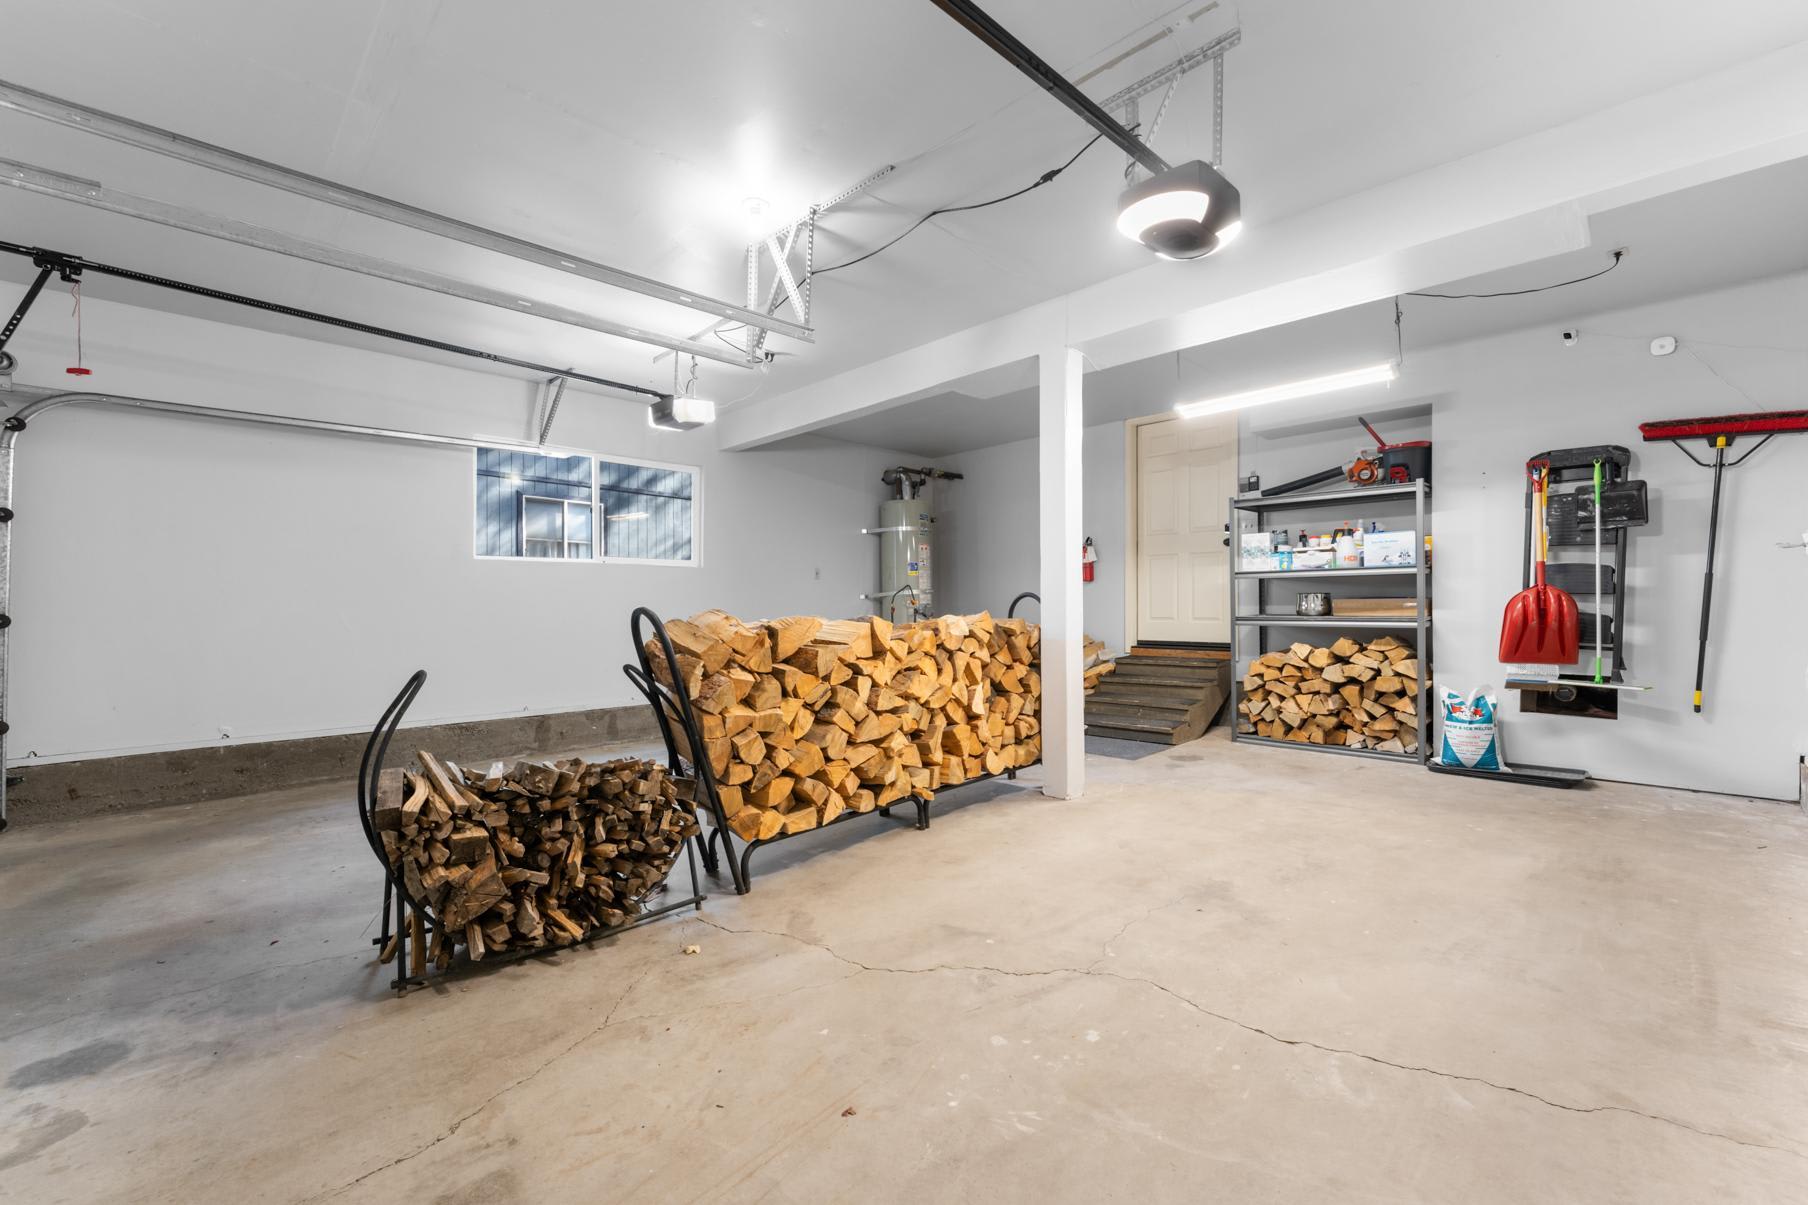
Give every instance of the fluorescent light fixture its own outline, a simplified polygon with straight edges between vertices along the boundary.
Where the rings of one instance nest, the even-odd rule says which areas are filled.
[[[607,520],[612,522],[641,521],[647,519],[649,516],[648,512],[633,512],[617,515],[608,515]]]
[[[1397,366],[1391,362],[1304,380],[1192,402],[1177,404],[1173,410],[1183,417],[1197,417],[1233,411],[1250,407],[1333,392],[1366,385],[1392,382],[1398,375]]]
[[[716,404],[712,401],[696,397],[680,396],[669,398],[662,398],[651,405],[648,412],[648,424],[656,429],[680,431],[689,430],[716,421]]]

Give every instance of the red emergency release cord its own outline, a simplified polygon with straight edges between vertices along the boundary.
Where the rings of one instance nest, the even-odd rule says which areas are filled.
[[[82,365],[81,308],[80,280],[72,283],[71,290],[73,301],[72,315],[75,321],[75,334],[77,349],[77,365],[66,368],[67,375],[84,376],[92,375],[92,371]]]

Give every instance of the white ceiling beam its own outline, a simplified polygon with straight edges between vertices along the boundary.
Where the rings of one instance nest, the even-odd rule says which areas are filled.
[[[810,327],[470,223],[279,165],[124,117],[0,80],[0,107],[331,205],[548,268],[809,342],[813,339]]]
[[[185,231],[543,319],[744,368],[750,361],[723,345],[716,346],[635,327],[552,303],[481,285],[203,211],[113,189],[98,183],[7,159],[0,159],[0,184]]]
[[[894,401],[1036,353],[1051,322],[1099,368],[1163,353],[1586,247],[1588,213],[1808,155],[1808,43],[1801,43],[1507,144],[1403,178],[1270,225],[1253,224],[1234,249],[1202,263],[1151,265],[726,414],[718,429],[723,448],[748,448],[890,407]]]

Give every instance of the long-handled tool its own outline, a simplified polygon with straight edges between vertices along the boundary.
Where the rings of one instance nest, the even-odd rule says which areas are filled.
[[[1548,465],[1528,465],[1538,499],[1534,552],[1534,583],[1510,599],[1503,614],[1499,659],[1503,663],[1568,664],[1576,662],[1579,652],[1579,618],[1576,600],[1566,592],[1546,583],[1547,537],[1545,514],[1549,472]]]
[[[1808,410],[1760,412],[1642,423],[1638,426],[1646,442],[1671,441],[1699,466],[1712,467],[1714,474],[1700,616],[1693,710],[1701,713],[1706,653],[1708,643],[1718,520],[1724,470],[1740,465],[1779,433],[1808,431]],[[1704,438],[1715,451],[1711,466],[1688,449],[1682,441],[1691,438]],[[1725,453],[1739,435],[1762,435],[1758,442],[1735,459],[1728,461]]]
[[[1593,516],[1594,560],[1593,618],[1594,640],[1594,668],[1593,683],[1603,684],[1602,654],[1603,632],[1605,625],[1605,615],[1602,602],[1602,553],[1601,534],[1604,517],[1602,495],[1603,461],[1597,457],[1593,463],[1593,482],[1594,512]]]

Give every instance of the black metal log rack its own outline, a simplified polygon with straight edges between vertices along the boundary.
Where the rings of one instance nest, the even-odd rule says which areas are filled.
[[[403,878],[389,862],[374,822],[380,774],[393,736],[428,678],[425,670],[414,672],[377,722],[365,746],[357,779],[357,808],[365,836],[384,873],[381,933],[371,942],[394,960],[396,971],[392,987],[399,995],[426,982],[424,956],[432,936],[438,931],[447,942],[452,938],[432,909],[411,895]],[[482,964],[503,963],[555,953],[615,936],[676,911],[700,907],[703,900],[693,836],[684,843],[691,884],[689,895],[640,912],[621,925],[595,929],[573,942],[530,949],[501,951],[485,957]],[[647,898],[667,889],[669,877],[633,904],[644,907]]]
[[[694,780],[699,818],[709,820],[710,832],[701,842],[705,871],[718,877],[725,859],[735,891],[744,895],[752,889],[750,862],[755,850],[873,816],[891,818],[893,809],[907,803],[915,808],[914,826],[919,832],[930,828],[930,800],[913,793],[869,812],[845,811],[830,822],[798,833],[783,833],[767,839],[743,840],[731,830],[708,759],[686,757],[684,751],[706,748],[689,693],[681,681],[670,687],[656,678],[648,651],[649,637],[656,639],[668,666],[678,666],[678,658],[662,620],[651,608],[639,607],[630,617],[631,636],[639,663],[622,667],[629,678],[647,699],[654,712],[673,772]],[[1015,780],[1019,767],[998,774],[974,776],[949,790],[999,778]],[[1006,616],[1014,619],[1018,605],[1027,599],[1041,602],[1037,594],[1027,591],[1012,600]]]

